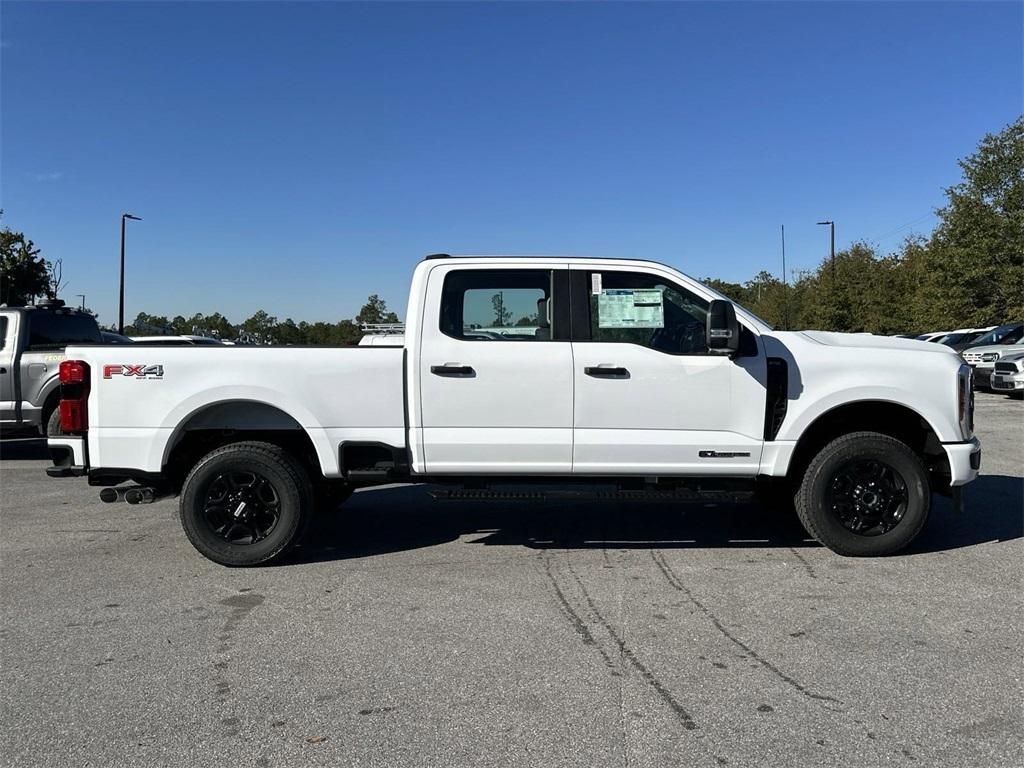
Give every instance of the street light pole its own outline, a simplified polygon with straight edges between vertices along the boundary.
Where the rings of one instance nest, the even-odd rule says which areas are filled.
[[[835,225],[834,221],[829,220],[817,222],[818,225],[830,225],[830,252],[831,274],[831,278],[834,285],[835,279]]]
[[[84,310],[85,309],[85,305],[86,295],[84,294],[76,294],[75,296],[81,299],[80,309]]]
[[[123,213],[121,217],[120,258],[119,304],[119,315],[118,332],[123,335],[124,327],[124,283],[125,261],[125,223],[127,219],[134,220],[141,220],[141,218],[128,213]]]

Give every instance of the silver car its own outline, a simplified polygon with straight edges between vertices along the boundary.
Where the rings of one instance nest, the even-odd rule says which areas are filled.
[[[59,397],[59,364],[65,358],[64,349],[68,344],[99,344],[103,342],[95,318],[90,314],[67,308],[57,299],[31,307],[0,307],[0,431],[7,433],[13,430],[33,429],[44,436],[51,417],[55,412]]]
[[[995,392],[1000,392],[1010,394],[1024,394],[1024,352],[1004,356],[994,364],[993,372],[990,379],[991,389]]]

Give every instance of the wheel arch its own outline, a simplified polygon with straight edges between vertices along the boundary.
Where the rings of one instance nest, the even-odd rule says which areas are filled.
[[[818,415],[802,433],[797,442],[788,466],[787,478],[798,479],[815,455],[830,441],[844,434],[862,431],[872,431],[887,435],[905,443],[931,467],[945,459],[945,455],[937,432],[932,424],[915,409],[903,403],[886,400],[861,400],[836,406]]]
[[[189,470],[203,455],[230,443],[246,441],[263,441],[280,446],[300,460],[313,477],[328,471],[323,461],[322,446],[318,447],[310,433],[297,419],[280,406],[258,400],[241,398],[206,403],[192,410],[173,430],[164,446],[161,467],[162,472],[178,486]]]
[[[46,424],[49,416],[53,409],[57,407],[60,399],[60,384],[58,375],[54,375],[45,381],[40,387],[36,396],[36,401],[41,404],[40,419],[41,417],[41,429],[45,434]]]

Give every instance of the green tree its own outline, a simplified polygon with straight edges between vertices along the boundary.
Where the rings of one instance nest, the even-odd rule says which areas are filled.
[[[371,295],[355,317],[355,321],[356,325],[387,323],[399,323],[398,317],[395,313],[388,310],[386,302],[376,294]]]
[[[256,312],[239,326],[239,330],[255,344],[275,344],[275,334],[277,323],[277,318],[270,315],[262,309]]]
[[[999,133],[986,135],[980,142],[976,152],[959,162],[963,175],[961,182],[947,189],[947,204],[937,211],[940,222],[927,246],[916,305],[922,313],[921,319],[927,327],[954,327],[991,324],[1024,317],[1024,119],[1023,115]]]
[[[511,322],[512,312],[505,307],[502,293],[498,293],[493,295],[491,299],[495,317],[494,324],[495,327],[503,327],[507,325]]]
[[[35,296],[46,294],[50,283],[50,276],[47,262],[38,256],[40,252],[31,240],[26,239],[23,234],[4,227],[0,232],[0,303],[5,303],[12,306],[29,304]]]

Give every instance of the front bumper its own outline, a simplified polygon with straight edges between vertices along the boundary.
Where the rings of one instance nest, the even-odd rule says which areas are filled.
[[[1011,392],[1024,390],[1024,373],[1009,374],[993,373],[990,382],[990,386],[993,391],[1000,392]]]
[[[950,474],[950,486],[955,487],[964,485],[976,479],[979,473],[981,460],[981,448],[980,441],[976,437],[969,441],[954,443],[948,443],[942,444],[948,459]]]
[[[46,473],[51,477],[75,477],[85,475],[87,471],[85,438],[69,436],[50,436],[48,440],[48,448],[54,465],[46,468]]]

